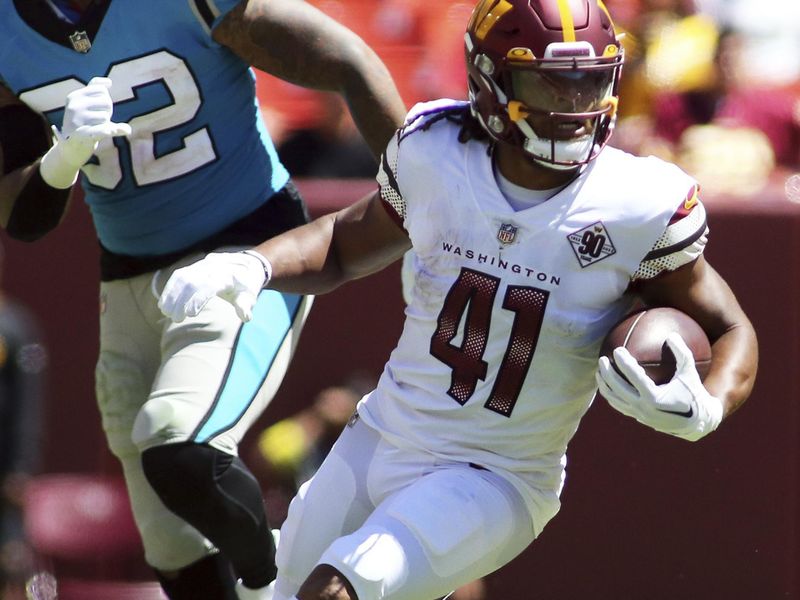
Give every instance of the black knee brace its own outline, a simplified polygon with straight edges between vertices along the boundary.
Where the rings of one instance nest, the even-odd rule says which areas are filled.
[[[276,576],[274,541],[266,518],[261,490],[257,481],[240,459],[206,445],[188,442],[155,447],[142,452],[142,465],[146,477],[167,508],[193,526],[211,541],[230,562],[234,570],[248,588],[260,588],[270,583]]]

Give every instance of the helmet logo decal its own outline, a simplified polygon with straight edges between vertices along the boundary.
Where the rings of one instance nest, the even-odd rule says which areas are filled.
[[[557,0],[559,13],[561,18],[564,42],[575,42],[577,38],[576,39],[574,20],[569,5],[569,0]]]
[[[506,0],[481,0],[473,11],[467,30],[473,31],[478,39],[483,40],[492,28],[502,16],[513,8],[512,4]]]
[[[602,222],[598,221],[590,225],[568,235],[567,239],[571,245],[581,267],[584,268],[616,253],[616,250],[605,227]]]

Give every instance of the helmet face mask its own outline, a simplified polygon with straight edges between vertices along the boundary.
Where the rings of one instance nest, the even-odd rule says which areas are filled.
[[[492,139],[520,148],[538,162],[555,169],[573,169],[594,159],[608,141],[616,112],[617,90],[623,55],[609,16],[598,0],[484,0],[475,8],[465,37],[471,111]]]

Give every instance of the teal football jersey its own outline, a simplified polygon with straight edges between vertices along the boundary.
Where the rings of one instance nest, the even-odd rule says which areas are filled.
[[[250,66],[211,38],[211,29],[238,1],[230,0],[116,0],[86,16],[77,27],[58,20],[44,1],[8,1],[0,4],[0,80],[24,102],[60,128],[66,96],[96,76],[109,77],[113,83],[110,91],[114,104],[113,121],[130,123],[132,136],[103,141],[91,161],[82,170],[81,181],[101,244],[114,253],[133,256],[155,256],[180,251],[210,236],[255,210],[288,182],[289,175],[281,163],[263,121],[255,94],[255,76]]]

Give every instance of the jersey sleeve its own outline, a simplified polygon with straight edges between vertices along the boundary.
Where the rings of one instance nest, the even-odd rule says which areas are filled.
[[[391,139],[382,157],[376,178],[381,198],[387,211],[403,229],[404,223],[407,215],[406,203],[399,186],[397,174],[400,136],[402,131],[398,131]]]
[[[388,212],[404,230],[408,231],[407,222],[409,216],[407,199],[401,189],[412,195],[412,214],[418,203],[416,190],[420,187],[421,174],[430,170],[433,163],[439,158],[431,146],[432,140],[422,138],[418,134],[430,130],[434,124],[444,121],[447,116],[465,107],[466,103],[447,99],[416,103],[409,111],[402,126],[390,140],[381,159],[377,177],[381,198]]]
[[[666,272],[673,271],[697,259],[703,252],[707,243],[708,229],[705,207],[699,198],[699,188],[695,184],[675,212],[664,231],[640,264],[632,278],[633,282],[652,279]]]

